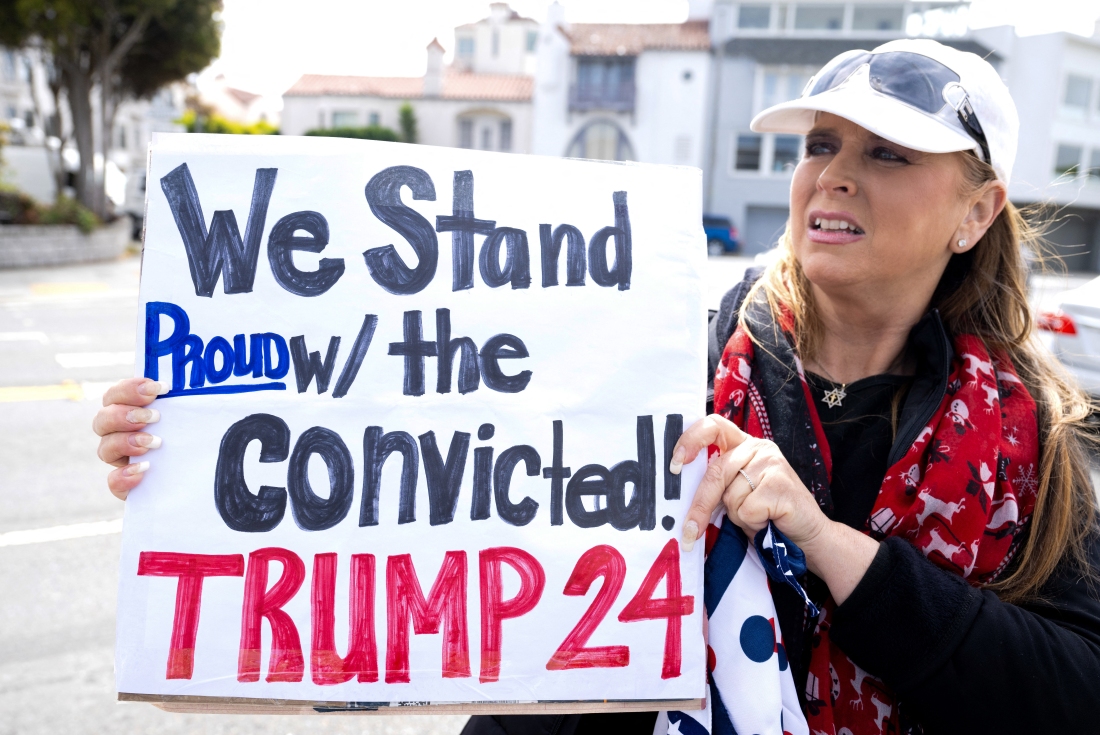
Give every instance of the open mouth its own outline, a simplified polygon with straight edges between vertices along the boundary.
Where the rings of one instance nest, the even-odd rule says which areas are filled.
[[[814,230],[827,231],[835,231],[848,232],[859,235],[865,234],[863,230],[854,224],[842,219],[833,219],[815,218],[811,223],[810,228]]]

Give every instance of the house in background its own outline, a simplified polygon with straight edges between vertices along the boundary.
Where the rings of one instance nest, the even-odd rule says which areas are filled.
[[[1010,26],[974,31],[974,36],[984,41],[1006,59],[1001,69],[1020,114],[1020,145],[1009,189],[1010,199],[1019,206],[1049,201],[1058,207],[1057,222],[1046,235],[1070,270],[1100,271],[1100,19],[1091,38],[1063,32],[1019,37]]]
[[[773,248],[787,221],[791,173],[801,156],[802,136],[754,133],[748,128],[753,116],[768,106],[799,97],[812,75],[834,56],[851,49],[872,49],[890,40],[921,35],[989,59],[996,67],[1002,61],[999,55],[966,30],[965,15],[956,14],[966,4],[904,2],[900,0],[801,0],[796,3],[714,1],[709,32],[714,46],[714,90],[704,174],[704,206],[707,212],[728,216],[740,227],[742,248],[749,254]]]
[[[213,109],[221,116],[231,121],[247,125],[265,122],[277,127],[280,123],[280,101],[231,86],[224,75],[220,73],[211,78],[200,75],[196,85],[198,99],[204,105]]]
[[[399,110],[406,101],[413,106],[418,122],[418,141],[423,144],[525,153],[531,152],[532,126],[531,105],[533,77],[528,74],[534,63],[538,23],[520,16],[505,3],[492,3],[489,17],[475,23],[456,27],[455,62],[449,67],[443,66],[444,47],[435,39],[427,47],[427,68],[424,77],[389,77],[304,75],[285,93],[282,117],[282,134],[300,135],[312,129],[380,125],[399,131]]]
[[[699,4],[692,3],[693,16],[686,22],[673,24],[567,24],[562,6],[555,1],[539,33],[534,106],[534,152],[543,155],[684,165],[703,167],[708,108],[707,99],[710,69],[710,42],[705,11],[694,17]]]

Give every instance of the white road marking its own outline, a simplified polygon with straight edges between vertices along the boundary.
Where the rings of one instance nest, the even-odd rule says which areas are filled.
[[[121,518],[116,520],[82,523],[38,529],[15,531],[0,534],[0,547],[18,546],[99,536],[121,533],[123,522]]]
[[[98,352],[76,353],[64,353],[56,354],[55,358],[58,364],[67,369],[117,366],[126,365],[133,365],[135,360],[135,351],[125,351],[123,352]]]
[[[45,333],[38,331],[24,331],[22,332],[0,332],[0,342],[8,342],[27,341],[38,342],[43,344],[49,341]]]

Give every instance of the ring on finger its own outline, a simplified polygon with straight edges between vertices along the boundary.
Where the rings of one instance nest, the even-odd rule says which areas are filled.
[[[752,491],[756,491],[756,485],[749,477],[745,472],[744,469],[738,469],[737,471],[746,481],[749,485]]]

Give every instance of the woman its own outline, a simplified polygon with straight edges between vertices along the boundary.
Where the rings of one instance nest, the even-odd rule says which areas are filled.
[[[836,57],[812,81],[802,98],[765,111],[754,120],[754,131],[806,134],[805,153],[792,178],[790,226],[780,242],[779,260],[729,292],[712,327],[725,347],[714,380],[714,413],[684,433],[673,456],[673,472],[713,444],[717,448],[683,527],[683,546],[689,550],[718,509],[751,537],[770,523],[805,553],[807,594],[823,612],[815,618],[791,587],[772,585],[779,625],[810,732],[830,735],[902,732],[1096,732],[1092,709],[1100,699],[1100,597],[1093,586],[1100,564],[1095,502],[1083,449],[1088,402],[1033,345],[1020,248],[1031,232],[1006,197],[1018,130],[1015,107],[994,70],[980,58],[928,41],[906,41]],[[160,443],[144,430],[157,386],[132,380],[111,390],[96,423],[102,459],[120,466],[108,477],[111,490],[121,498],[137,484],[146,464],[126,464]],[[466,732],[492,733],[628,731],[650,728],[654,716],[472,717]],[[719,692],[714,710],[753,706],[735,692]],[[714,647],[736,632],[710,629]]]

